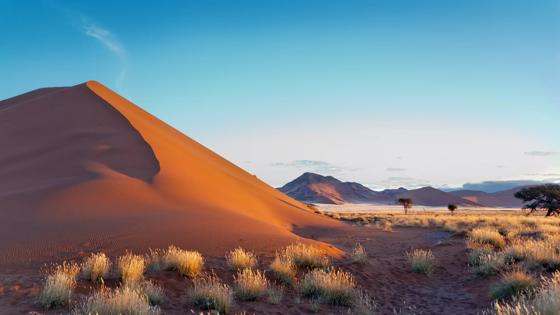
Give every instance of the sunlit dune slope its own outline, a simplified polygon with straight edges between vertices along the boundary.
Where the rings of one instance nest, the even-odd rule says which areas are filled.
[[[76,248],[141,249],[165,246],[170,243],[196,248],[206,253],[217,253],[238,244],[263,250],[295,241],[299,238],[294,232],[301,230],[319,230],[339,228],[341,223],[314,214],[305,206],[264,183],[95,81],[72,87],[41,89],[0,102],[0,210],[3,218],[0,222],[0,247],[4,260],[16,260],[29,255],[53,255],[62,250],[69,252]]]

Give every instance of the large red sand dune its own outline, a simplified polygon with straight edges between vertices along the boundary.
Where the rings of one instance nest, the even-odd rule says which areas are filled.
[[[0,262],[10,262],[57,255],[83,250],[141,250],[150,247],[162,247],[171,243],[200,250],[210,254],[221,254],[224,250],[240,244],[257,250],[271,248],[293,242],[299,238],[294,231],[338,228],[342,224],[310,212],[304,205],[281,193],[143,110],[97,82],[90,81],[73,87],[40,89],[0,102],[0,247]]]

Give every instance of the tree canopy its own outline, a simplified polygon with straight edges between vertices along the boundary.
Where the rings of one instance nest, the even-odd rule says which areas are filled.
[[[405,211],[405,214],[407,214],[409,208],[410,209],[412,206],[413,202],[411,198],[399,198],[398,201],[398,203],[402,205]]]
[[[546,185],[533,186],[524,188],[517,192],[514,196],[519,199],[523,200],[525,204],[523,208],[530,210],[528,215],[537,210],[538,209],[546,209],[547,213],[546,216],[556,215],[560,215],[560,185],[556,184],[544,184]]]

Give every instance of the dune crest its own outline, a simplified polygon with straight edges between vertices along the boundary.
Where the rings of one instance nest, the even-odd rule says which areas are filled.
[[[340,223],[312,213],[305,205],[285,195],[186,136],[99,83],[90,81],[73,87],[41,89],[0,102],[0,120],[9,122],[0,126],[0,144],[5,150],[0,155],[0,204],[2,215],[9,219],[0,224],[0,251],[13,251],[15,246],[37,250],[60,246],[109,246],[116,250],[155,247],[173,243],[196,248],[206,253],[218,253],[240,243],[258,250],[299,240],[293,229],[330,229],[340,227]]]

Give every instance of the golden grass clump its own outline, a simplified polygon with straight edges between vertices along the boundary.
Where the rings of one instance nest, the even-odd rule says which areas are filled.
[[[296,282],[296,266],[292,260],[280,254],[276,253],[275,259],[273,261],[270,266],[270,269],[276,278],[282,282],[292,285]]]
[[[542,282],[542,286],[536,289],[534,293],[530,294],[522,294],[514,299],[510,302],[506,302],[498,301],[494,304],[494,308],[485,314],[506,315],[554,315],[559,314],[560,306],[560,272],[555,272],[551,278],[544,278]]]
[[[320,303],[345,306],[352,306],[357,294],[355,290],[356,285],[353,277],[350,273],[340,270],[332,269],[328,270],[318,269],[314,269],[305,274],[300,285],[300,292],[303,296],[318,300]]]
[[[191,295],[192,303],[197,307],[207,310],[213,310],[219,312],[227,313],[233,302],[233,294],[231,288],[227,285],[221,282],[219,278],[216,275],[213,274],[209,275],[205,275],[193,279],[193,289]]]
[[[473,265],[473,271],[477,276],[485,277],[496,274],[505,269],[509,266],[505,260],[505,256],[501,253],[495,253],[493,252],[488,254],[484,254],[480,256],[476,265]]]
[[[237,272],[234,278],[235,295],[241,300],[246,301],[251,301],[263,296],[267,293],[269,286],[269,282],[266,278],[264,272],[258,270],[254,271],[250,269],[244,269]]]
[[[148,270],[157,272],[162,270],[166,268],[164,261],[164,253],[162,250],[158,249],[149,249],[148,253],[144,255],[147,267]]]
[[[351,260],[356,263],[363,264],[367,262],[368,261],[368,257],[367,253],[364,248],[361,244],[357,243],[352,251],[350,255]]]
[[[321,268],[328,267],[330,262],[324,250],[316,246],[303,244],[304,243],[297,243],[287,246],[283,251],[282,255],[294,262],[295,265],[300,267]]]
[[[125,255],[119,257],[117,261],[119,276],[123,283],[128,284],[136,283],[142,280],[145,268],[145,262],[144,257],[130,253],[126,253]]]
[[[237,270],[247,268],[252,269],[256,267],[257,263],[257,259],[254,253],[247,251],[240,247],[238,247],[226,254],[226,260],[228,264],[232,269]]]
[[[111,262],[109,258],[103,253],[93,253],[87,257],[81,265],[81,273],[82,277],[88,280],[93,281],[101,281],[107,278],[111,267]]]
[[[510,258],[513,262],[522,261],[526,261],[531,266],[541,266],[548,270],[555,270],[560,269],[560,255],[557,244],[548,240],[517,240],[507,247],[504,250],[505,255]]]
[[[525,292],[536,287],[536,280],[530,275],[525,272],[521,271],[513,271],[503,275],[500,281],[491,287],[490,294],[491,298],[494,299],[499,300],[511,297]]]
[[[46,275],[45,282],[39,297],[39,303],[47,308],[55,308],[62,307],[69,304],[72,295],[76,286],[76,278],[80,270],[79,266],[74,263],[68,263],[64,262],[63,264],[57,266]]]
[[[505,244],[505,240],[503,236],[499,232],[494,229],[488,228],[474,228],[469,234],[469,242],[483,244],[489,244],[497,248],[503,248]]]
[[[435,258],[431,250],[416,249],[405,254],[411,266],[412,271],[428,275],[432,273],[434,269],[435,262]]]
[[[123,286],[113,290],[103,287],[90,295],[74,308],[73,315],[88,315],[92,314],[115,315],[151,315],[160,314],[159,308],[150,305],[148,296],[143,291],[140,287]]]
[[[204,264],[204,258],[199,252],[195,251],[191,251],[180,249],[174,246],[170,246],[165,253],[163,257],[164,264],[167,268],[171,268],[177,270],[180,274],[191,278],[195,278],[197,276],[202,272]]]

